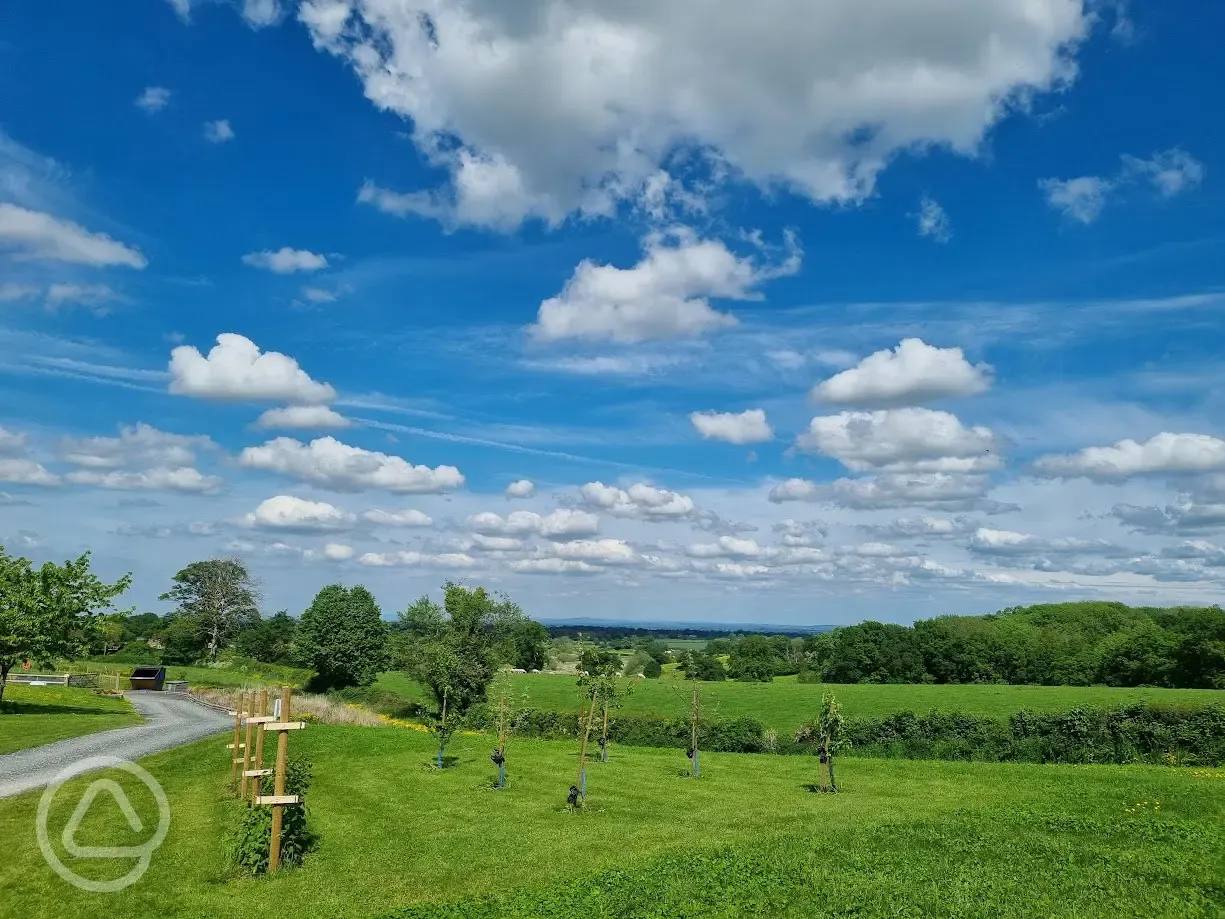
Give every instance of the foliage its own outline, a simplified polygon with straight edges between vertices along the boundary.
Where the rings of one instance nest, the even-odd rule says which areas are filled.
[[[110,665],[126,664],[131,665],[157,665],[163,663],[163,654],[148,645],[147,641],[137,640],[126,643],[119,651],[101,657],[95,656],[92,660]]]
[[[233,645],[239,654],[266,663],[294,663],[294,645],[298,624],[285,610],[281,610],[272,617],[251,622],[237,634]]]
[[[241,810],[235,817],[228,848],[229,860],[242,874],[257,876],[267,873],[270,852],[272,821],[272,807],[256,807],[246,801],[234,805]],[[280,856],[281,866],[287,868],[300,866],[305,856],[317,846],[318,840],[309,827],[308,805],[283,807]],[[286,763],[285,793],[302,795],[305,802],[312,779],[312,765],[308,759],[294,758]]]
[[[837,629],[817,640],[816,660],[824,680],[833,683],[915,683],[925,681],[924,661],[919,639],[914,629],[898,625],[866,622],[858,626]]]
[[[1043,713],[1020,711],[1005,720],[955,713],[931,713],[923,716],[904,711],[879,720],[849,719],[844,730],[858,757],[974,760],[978,761],[1088,764],[1217,765],[1225,763],[1225,706],[1194,709],[1139,704],[1118,708],[1081,708],[1063,712]],[[802,749],[813,751],[821,739],[819,723],[799,727],[794,742]],[[779,752],[798,752],[794,747],[784,746]]]
[[[612,674],[620,671],[622,666],[620,656],[616,653],[592,647],[583,649],[579,659],[579,668],[581,673],[588,675]]]
[[[734,679],[749,682],[771,682],[778,671],[776,647],[767,636],[760,635],[747,635],[735,644],[729,654],[727,673]]]
[[[709,653],[696,651],[689,653],[684,670],[686,679],[705,681],[723,681],[727,679],[727,672],[721,660]]]
[[[511,660],[514,666],[528,671],[545,669],[547,662],[548,643],[549,639],[547,629],[541,624],[525,617],[511,628],[511,642],[513,649]]]
[[[219,558],[192,563],[174,575],[172,588],[159,598],[177,603],[177,617],[195,626],[203,639],[203,646],[212,658],[216,658],[222,649],[228,646],[236,633],[259,618],[257,585],[242,561],[236,558]],[[188,646],[184,639],[178,646],[182,650]],[[187,633],[183,626],[183,640]]]
[[[386,631],[381,618],[381,612],[372,594],[361,584],[349,589],[338,583],[323,587],[302,616],[296,632],[297,656],[316,671],[317,676],[312,689],[342,688],[353,685],[363,686],[371,684],[386,664]]]
[[[123,640],[127,642],[146,640],[156,634],[164,627],[163,617],[151,612],[144,613],[136,613],[126,616],[123,621],[124,629]]]
[[[160,636],[162,644],[162,662],[168,664],[188,665],[195,662],[205,654],[208,638],[199,618],[189,613],[173,613],[168,615],[166,625]]]
[[[57,658],[72,658],[86,653],[95,638],[96,620],[100,612],[112,608],[114,599],[127,590],[132,578],[128,573],[112,584],[106,584],[90,571],[90,553],[58,565],[50,561],[35,569],[28,559],[9,556],[0,545],[0,702],[11,669],[27,659],[42,665],[51,663]]]
[[[827,683],[992,683],[1063,685],[1159,686],[1197,688],[1225,688],[1225,612],[1218,607],[1136,608],[1119,603],[1093,601],[1012,608],[987,616],[945,616],[915,623],[913,628],[870,622],[841,628],[809,639],[808,665]]]
[[[645,678],[650,679],[659,679],[662,675],[662,668],[658,661],[652,658],[646,662],[640,671]]]
[[[526,619],[518,605],[505,596],[493,597],[482,587],[470,588],[448,581],[444,589],[444,606],[441,610],[426,597],[421,598],[401,615],[401,630],[405,637],[401,653],[406,672],[425,686],[432,697],[435,712],[440,714],[445,696],[450,718],[459,719],[474,705],[486,701],[488,689],[505,654]]]

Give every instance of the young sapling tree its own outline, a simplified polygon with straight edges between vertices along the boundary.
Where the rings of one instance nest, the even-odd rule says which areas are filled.
[[[503,688],[494,707],[494,724],[496,732],[496,744],[490,758],[498,768],[498,778],[496,787],[500,789],[505,787],[506,782],[505,755],[509,737],[515,728],[516,714],[514,703],[508,690]]]
[[[821,790],[837,794],[837,787],[834,766],[834,754],[850,744],[846,737],[844,720],[839,705],[833,695],[827,697],[823,695],[816,723],[817,740],[819,752],[819,764],[825,766],[828,777],[828,786],[823,783],[819,772],[818,783]]]

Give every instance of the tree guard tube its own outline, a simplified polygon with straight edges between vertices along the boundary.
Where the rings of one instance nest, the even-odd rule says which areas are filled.
[[[497,787],[501,788],[505,787],[505,758],[503,753],[500,749],[495,749],[490,757],[493,763],[498,766],[499,774]]]
[[[608,754],[607,746],[608,744],[608,740],[607,736],[601,736],[597,741],[601,749],[601,758],[603,762],[607,762]]]

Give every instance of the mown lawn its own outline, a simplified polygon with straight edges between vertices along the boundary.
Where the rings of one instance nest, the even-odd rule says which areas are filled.
[[[1023,709],[1035,711],[1062,711],[1081,706],[1120,706],[1137,700],[1196,706],[1225,703],[1225,690],[1191,690],[1136,688],[985,685],[889,685],[871,684],[829,685],[799,684],[794,677],[781,677],[770,683],[701,683],[703,712],[713,718],[751,717],[780,732],[789,732],[814,716],[823,692],[835,694],[848,717],[875,718],[906,710],[924,714],[934,709],[1003,718]],[[579,711],[580,703],[574,675],[542,674],[500,674],[490,694],[494,699],[503,686],[524,706],[561,711]],[[638,681],[623,707],[625,713],[685,716],[688,711],[694,683],[674,678],[679,675],[666,669],[664,679]],[[383,672],[374,686],[413,701],[423,699],[421,688],[400,672]]]
[[[99,695],[88,689],[59,686],[40,687],[10,683],[5,689],[0,716],[0,755],[98,731],[135,725],[143,720],[123,697]]]
[[[434,747],[430,735],[402,729],[314,725],[291,739],[291,750],[313,758],[316,778],[308,799],[321,844],[302,868],[264,881],[236,879],[226,866],[224,834],[229,811],[221,793],[227,770],[223,736],[142,761],[165,787],[173,811],[169,835],[141,882],[119,893],[98,896],[67,886],[44,863],[34,839],[37,792],[0,802],[0,837],[10,841],[0,865],[0,918],[51,919],[150,915],[218,919],[363,919],[395,913],[416,917],[720,916],[995,917],[1207,917],[1225,911],[1225,782],[1190,770],[1154,767],[1057,767],[842,759],[839,796],[812,794],[816,764],[811,758],[708,754],[699,780],[681,776],[688,763],[679,751],[616,747],[609,762],[588,767],[589,807],[572,816],[563,804],[577,764],[574,743],[513,741],[508,754],[509,789],[494,791],[486,738],[459,736],[451,747],[459,762],[441,773],[426,766]],[[119,811],[97,804],[76,838],[81,845],[133,845],[150,833],[132,835]],[[50,836],[55,841],[89,779],[83,776],[62,789],[51,809]],[[72,866],[91,877],[114,877],[129,864],[89,862]],[[149,796],[125,774],[115,773],[141,815],[149,812]]]

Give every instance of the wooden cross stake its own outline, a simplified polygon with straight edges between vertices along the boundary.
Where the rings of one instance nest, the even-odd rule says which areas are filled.
[[[242,748],[240,734],[243,710],[245,699],[245,692],[239,692],[234,713],[233,742],[229,748],[235,752],[231,757],[231,784],[235,783],[237,779],[238,764],[240,761],[237,757],[237,752]]]

